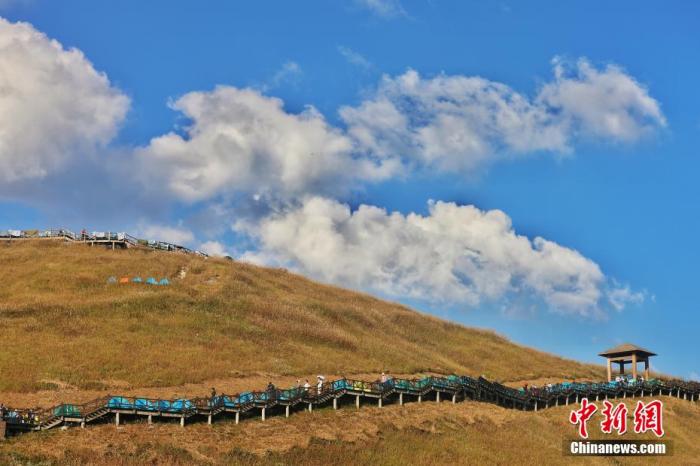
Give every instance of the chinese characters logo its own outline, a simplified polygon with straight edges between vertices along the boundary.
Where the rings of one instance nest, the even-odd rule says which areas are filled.
[[[651,431],[658,437],[662,437],[665,433],[663,427],[663,403],[657,399],[647,403],[638,401],[633,414],[634,432],[639,434]],[[606,400],[603,404],[603,408],[601,412],[603,419],[600,423],[602,433],[611,434],[614,430],[619,436],[627,432],[627,422],[628,408],[623,402],[616,405]],[[596,404],[589,402],[587,398],[582,398],[580,409],[571,411],[569,421],[578,427],[578,432],[581,438],[588,438],[588,422],[598,410]]]

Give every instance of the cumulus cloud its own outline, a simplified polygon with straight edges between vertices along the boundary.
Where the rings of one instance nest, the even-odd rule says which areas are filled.
[[[569,66],[559,58],[555,58],[553,62],[555,79],[543,87],[537,97],[537,102],[556,114],[562,125],[571,133],[570,138],[578,134],[626,142],[635,141],[659,128],[666,126],[666,120],[657,101],[649,95],[647,89],[626,73],[619,66],[609,65],[601,70],[595,69],[586,59],[579,59],[575,68]]]
[[[390,213],[378,207],[363,205],[353,212],[347,205],[325,198],[313,197],[306,200],[299,208],[264,219],[259,225],[237,226],[260,239],[261,251],[245,253],[242,259],[259,263],[286,265],[326,281],[382,293],[386,295],[475,306],[484,301],[494,301],[514,295],[525,295],[542,301],[554,312],[584,316],[600,316],[607,304],[610,284],[598,265],[576,251],[540,237],[530,239],[515,232],[508,216],[499,210],[483,211],[475,207],[443,202],[430,202],[428,215]],[[616,303],[622,303],[621,295],[630,291],[615,294]]]
[[[241,193],[279,199],[298,199],[308,195],[341,196],[368,183],[406,174],[416,169],[436,170],[469,174],[494,161],[541,152],[568,154],[582,138],[629,143],[640,139],[667,124],[659,105],[640,84],[615,65],[597,69],[584,59],[572,66],[558,59],[554,63],[554,80],[543,85],[532,99],[503,84],[478,77],[440,75],[427,79],[412,70],[395,77],[384,76],[375,91],[358,105],[340,107],[339,113],[344,126],[333,126],[311,105],[299,113],[288,112],[280,99],[263,95],[259,90],[220,86],[209,92],[190,92],[170,105],[192,123],[183,131],[170,133],[154,138],[147,147],[137,150],[137,160],[144,165],[148,186],[164,187],[178,199],[193,202]]]
[[[401,0],[355,0],[357,4],[379,17],[384,18],[392,18],[400,16],[406,16],[407,14],[400,1]]]
[[[211,92],[193,92],[185,95],[172,104],[173,108],[183,113],[192,123],[184,135],[173,132],[153,139],[148,146],[137,151],[138,158],[148,176],[147,184],[152,185],[157,179],[179,198],[188,201],[202,200],[233,192],[292,197],[310,192],[339,194],[351,188],[352,182],[384,179],[392,175],[396,168],[389,163],[378,164],[368,158],[353,157],[353,142],[342,131],[329,125],[320,113],[310,106],[299,114],[287,113],[280,99],[265,96],[254,90],[222,86]]]
[[[192,231],[184,228],[165,225],[148,225],[140,229],[140,235],[148,239],[167,242],[178,245],[186,245],[194,241],[195,237]]]
[[[399,157],[413,165],[460,172],[471,171],[488,162],[540,151],[568,154],[579,139],[590,138],[616,142],[633,142],[667,124],[658,104],[650,95],[647,90],[618,67],[611,65],[599,70],[582,58],[574,67],[557,58],[554,62],[554,81],[544,84],[534,98],[518,93],[506,85],[479,77],[438,75],[432,78],[423,78],[414,69],[395,77],[385,76],[372,96],[355,107],[343,106],[339,112],[347,127],[347,132],[365,152],[387,159]]]
[[[129,107],[129,99],[117,89],[113,88],[105,75],[97,71],[78,49],[63,49],[62,44],[48,38],[27,23],[12,23],[0,17],[0,163],[3,168],[0,172],[0,182],[11,183],[29,179],[38,179],[60,169],[73,160],[107,144],[114,136]]]

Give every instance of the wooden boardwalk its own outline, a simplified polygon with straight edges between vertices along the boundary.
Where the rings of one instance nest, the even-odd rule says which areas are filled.
[[[216,418],[231,416],[238,424],[241,419],[259,415],[264,420],[270,415],[290,415],[293,411],[302,409],[312,411],[319,407],[332,405],[333,409],[349,404],[359,409],[362,404],[371,403],[381,407],[388,403],[402,405],[406,402],[447,401],[453,403],[468,399],[495,404],[507,408],[534,412],[551,407],[577,402],[585,397],[591,400],[630,398],[645,396],[668,396],[695,402],[700,401],[700,382],[650,380],[646,381],[564,383],[537,389],[514,389],[486,379],[452,375],[445,377],[432,376],[412,379],[389,378],[386,382],[357,380],[344,378],[308,388],[299,387],[245,392],[233,395],[168,400],[128,396],[107,396],[82,404],[61,404],[48,409],[38,410],[7,408],[0,422],[5,421],[8,432],[34,431],[72,425],[84,427],[88,424],[99,422],[114,422],[117,426],[126,420],[138,417],[146,418],[149,424],[158,419],[177,418],[182,426],[191,421],[212,423]]]

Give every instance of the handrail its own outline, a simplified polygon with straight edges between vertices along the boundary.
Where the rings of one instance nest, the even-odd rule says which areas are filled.
[[[73,403],[62,403],[45,409],[31,408],[16,409],[7,407],[0,410],[0,419],[6,421],[10,427],[25,428],[53,427],[67,418],[84,420],[96,413],[127,411],[188,416],[199,413],[212,413],[221,409],[246,410],[254,406],[265,408],[279,403],[291,405],[301,401],[321,403],[331,397],[338,397],[348,392],[378,397],[383,397],[395,392],[421,394],[429,390],[437,391],[448,390],[481,393],[477,399],[488,400],[510,400],[512,408],[517,403],[523,407],[529,403],[550,403],[554,400],[572,396],[595,396],[628,392],[663,390],[680,397],[681,390],[686,396],[690,393],[691,399],[700,398],[700,383],[680,380],[665,381],[636,379],[610,382],[566,382],[540,387],[531,387],[516,389],[482,377],[475,379],[468,376],[451,375],[446,377],[436,376],[409,379],[388,378],[385,382],[343,378],[323,383],[307,388],[298,386],[286,389],[272,388],[261,391],[251,391],[228,395],[223,394],[209,397],[166,399],[132,396],[108,395],[79,404]]]

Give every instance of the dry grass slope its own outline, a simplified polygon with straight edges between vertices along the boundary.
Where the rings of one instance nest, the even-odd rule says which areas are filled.
[[[148,427],[143,423],[126,425],[118,430],[112,425],[102,425],[83,430],[50,431],[14,438],[0,445],[0,464],[82,465],[198,464],[285,465],[375,465],[496,464],[502,465],[561,464],[649,464],[650,458],[573,458],[564,455],[562,441],[576,438],[575,429],[567,420],[570,407],[563,406],[536,413],[510,410],[478,402],[430,404],[391,405],[384,408],[366,407],[357,412],[350,406],[337,411],[327,408],[310,413],[301,411],[288,419],[277,416],[266,421],[250,420],[238,426],[230,420],[208,426],[204,423],[194,424],[183,429],[176,422]],[[672,456],[652,459],[656,464],[700,465],[700,447],[696,440],[700,434],[700,406],[681,400],[664,398],[666,437],[673,445]],[[629,432],[622,438],[634,440],[655,439],[652,434],[639,435]],[[604,438],[597,427],[591,424],[591,438]],[[635,400],[626,400],[627,407],[632,413]]]
[[[317,283],[283,270],[263,268],[225,260],[147,251],[115,251],[51,242],[0,243],[0,317],[3,327],[0,352],[0,392],[25,392],[69,386],[86,389],[170,386],[258,374],[278,376],[319,372],[332,374],[375,373],[382,370],[408,374],[427,372],[482,374],[505,381],[554,377],[600,378],[602,371],[600,367],[577,363],[513,344],[494,333],[466,328],[367,295]],[[105,280],[110,276],[168,277],[174,284],[168,288],[142,285],[108,285]],[[188,271],[184,279],[177,278],[182,267]]]

